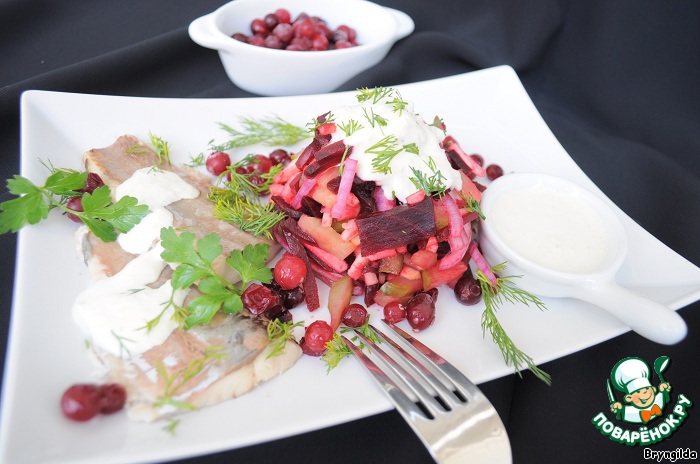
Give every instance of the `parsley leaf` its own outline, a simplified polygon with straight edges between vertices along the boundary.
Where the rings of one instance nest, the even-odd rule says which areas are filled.
[[[189,231],[177,234],[173,227],[161,229],[161,244],[164,249],[160,256],[170,263],[179,263],[172,273],[171,281],[174,291],[196,285],[201,295],[194,298],[189,302],[184,312],[177,312],[185,330],[198,325],[209,323],[216,313],[220,310],[228,314],[239,313],[243,308],[241,296],[247,284],[253,281],[270,282],[272,278],[272,272],[266,265],[269,249],[267,244],[246,245],[242,251],[234,250],[225,260],[226,264],[238,273],[241,278],[240,284],[236,285],[228,281],[215,270],[213,263],[223,252],[223,248],[220,244],[220,237],[215,233],[208,234],[195,242],[195,235]]]

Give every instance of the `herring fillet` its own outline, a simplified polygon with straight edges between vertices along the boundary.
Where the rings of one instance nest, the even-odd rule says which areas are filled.
[[[245,312],[233,315],[217,314],[209,324],[185,330],[177,329],[161,344],[139,355],[132,356],[127,352],[118,357],[96,346],[91,346],[94,355],[106,371],[106,381],[123,384],[127,391],[127,414],[131,420],[152,421],[186,411],[175,404],[183,404],[196,408],[212,405],[248,392],[261,382],[269,379],[289,369],[301,355],[301,348],[293,341],[287,341],[282,356],[268,357],[272,349],[263,321]],[[214,231],[219,235],[226,256],[234,249],[241,250],[248,244],[267,243],[271,249],[268,260],[280,249],[276,243],[263,237],[256,237],[214,217],[212,204],[206,197],[209,187],[209,179],[193,170],[165,165],[160,168],[175,172],[200,190],[199,198],[191,200],[181,200],[168,206],[174,217],[174,229],[193,232],[198,239]],[[158,156],[139,139],[129,134],[118,138],[111,146],[86,152],[83,157],[87,170],[98,174],[113,192],[138,169],[152,166],[158,162]],[[117,273],[136,256],[122,250],[117,242],[105,243],[84,229],[78,236],[82,253],[94,279],[105,278]],[[172,386],[182,382],[184,371],[200,365],[192,376],[173,391]],[[171,269],[167,266],[160,281],[152,285],[160,285],[170,275]],[[213,348],[222,357],[217,360],[207,355]],[[166,391],[166,379],[175,379],[171,384],[171,391]],[[230,269],[222,259],[217,270]],[[226,276],[233,281],[239,278],[234,272]]]

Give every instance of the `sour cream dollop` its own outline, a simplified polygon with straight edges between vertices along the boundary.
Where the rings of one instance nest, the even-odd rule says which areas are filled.
[[[405,106],[399,110],[388,98],[374,104],[369,101],[363,102],[357,105],[337,107],[330,112],[338,128],[332,137],[331,142],[343,139],[346,146],[352,146],[353,150],[350,156],[358,162],[356,175],[364,181],[373,181],[381,187],[387,198],[396,198],[404,203],[406,198],[420,189],[410,180],[416,177],[414,169],[422,172],[426,177],[437,176],[446,189],[461,188],[462,184],[460,173],[452,168],[440,144],[446,136],[441,129],[426,123],[420,115],[415,113],[413,103],[404,101]],[[386,173],[376,170],[373,166],[373,161],[376,157],[376,145],[388,136],[396,137],[394,148],[408,147],[394,156],[389,163],[390,173]],[[353,122],[359,127],[348,135],[342,129]],[[399,98],[398,94],[391,94]]]

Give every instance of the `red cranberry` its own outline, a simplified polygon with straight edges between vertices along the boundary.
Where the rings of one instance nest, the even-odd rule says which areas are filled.
[[[333,336],[333,331],[329,324],[321,319],[313,322],[306,328],[304,337],[303,338],[304,343],[310,353],[320,353],[314,355],[318,356],[324,352],[326,343],[332,340]]]
[[[279,23],[285,23],[287,24],[291,22],[291,16],[289,11],[285,9],[281,8],[275,11],[275,15],[277,16]]]
[[[255,34],[266,35],[270,32],[269,31],[265,23],[262,19],[256,18],[251,23],[250,28],[252,33]]]
[[[254,315],[259,315],[277,305],[281,305],[281,299],[278,293],[275,292],[269,288],[258,283],[251,283],[244,291],[241,297],[244,306]]]
[[[265,40],[263,36],[259,35],[255,35],[250,37],[249,36],[248,43],[255,46],[265,47]]]
[[[250,38],[246,35],[242,33],[237,32],[232,35],[232,38],[241,42],[248,43],[249,39]]]
[[[455,295],[458,302],[464,305],[473,305],[477,303],[481,300],[481,296],[482,290],[479,282],[475,279],[470,271],[467,271],[458,279],[455,285],[454,290]]]
[[[304,291],[301,287],[297,287],[289,290],[280,290],[280,294],[282,298],[283,302],[283,307],[286,309],[292,309],[300,305],[304,301],[305,297]]]
[[[319,51],[327,50],[329,47],[329,42],[325,35],[320,33],[315,35],[312,39],[312,50]]]
[[[348,327],[355,328],[363,326],[367,322],[369,315],[365,307],[358,303],[354,303],[349,305],[343,312],[341,320],[343,324]]]
[[[384,318],[387,322],[396,323],[400,322],[406,318],[406,309],[403,305],[396,301],[391,301],[385,305],[383,309]]]
[[[103,414],[112,414],[122,409],[126,402],[126,391],[123,386],[116,384],[106,384],[99,387],[101,395],[100,402],[100,412]]]
[[[83,212],[84,210],[82,203],[82,196],[74,196],[69,199],[66,205],[68,209],[78,212]],[[82,223],[83,221],[76,215],[71,213],[67,213],[68,218],[77,223]]]
[[[499,165],[495,164],[492,164],[487,167],[486,168],[486,173],[489,180],[494,180],[502,176],[503,174],[503,170]]]
[[[434,322],[435,316],[435,302],[429,294],[421,292],[417,294],[410,300],[406,306],[407,319],[413,330],[417,332],[428,328]]]
[[[269,157],[265,156],[261,154],[256,154],[253,158],[253,163],[254,170],[260,173],[268,173],[272,166],[272,162]]]
[[[273,35],[268,35],[264,40],[265,46],[266,48],[275,49],[281,49],[283,48],[283,44],[282,42],[277,36]]]
[[[218,176],[224,172],[231,164],[230,156],[224,152],[218,151],[210,154],[207,158],[205,162],[206,169],[213,175]]]
[[[86,179],[85,185],[80,191],[83,193],[88,193],[93,194],[94,190],[100,187],[104,186],[104,183],[99,175],[91,172],[88,175]]]
[[[101,405],[101,397],[100,390],[96,385],[86,384],[78,384],[70,387],[63,393],[61,400],[61,407],[64,415],[68,418],[77,421],[83,422],[91,419],[100,413]]]
[[[484,161],[483,157],[479,154],[473,154],[469,155],[478,165],[483,167],[484,163]]]
[[[269,157],[273,165],[277,165],[280,164],[285,165],[291,160],[290,156],[286,150],[280,149],[276,149],[269,154]]]
[[[278,38],[283,44],[287,44],[291,41],[294,36],[294,32],[292,26],[288,23],[280,23],[273,29],[272,34]]]
[[[263,21],[268,31],[272,31],[279,23],[279,18],[273,13],[271,13],[266,15],[263,19]]]
[[[347,40],[350,42],[354,42],[356,39],[356,31],[352,28],[346,25],[342,25],[337,28],[338,31],[341,31],[347,34]]]
[[[314,23],[309,19],[304,19],[299,25],[297,29],[297,34],[299,37],[303,37],[311,39],[316,35],[316,29]]]
[[[280,286],[283,290],[290,290],[299,286],[303,282],[306,277],[307,272],[306,263],[300,258],[286,252],[276,264],[273,271],[274,279]]]

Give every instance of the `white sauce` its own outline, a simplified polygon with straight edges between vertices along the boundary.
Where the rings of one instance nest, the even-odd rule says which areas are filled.
[[[496,199],[487,220],[502,239],[514,250],[533,262],[553,270],[570,273],[588,273],[599,269],[608,256],[610,244],[609,236],[599,214],[583,200],[575,196],[539,186],[505,192]]]
[[[164,208],[175,201],[196,198],[200,193],[198,189],[185,181],[175,173],[156,169],[148,167],[138,170],[128,179],[116,188],[115,195],[117,200],[128,195],[136,198],[140,204],[146,204],[152,212],[127,233],[119,235],[118,242],[124,250],[134,254],[139,254],[148,250],[154,241],[158,239],[162,228],[171,226],[173,221],[173,215]]]
[[[79,326],[89,336],[91,343],[117,356],[124,357],[132,357],[163,343],[177,326],[176,322],[172,321],[173,308],[168,308],[161,317],[159,322],[150,332],[144,329],[147,323],[159,315],[170,298],[172,291],[169,279],[159,288],[149,288],[148,284],[156,281],[167,264],[160,256],[164,249],[157,243],[152,249],[129,262],[121,272],[94,282],[78,296],[73,308],[73,315]],[[189,290],[184,290],[175,292],[174,300],[175,304],[181,305]]]
[[[395,197],[402,202],[410,195],[419,190],[409,179],[416,176],[410,168],[417,169],[425,173],[426,177],[434,176],[434,172],[428,167],[431,157],[436,167],[435,171],[441,172],[444,177],[442,181],[447,188],[461,188],[461,177],[458,171],[453,169],[439,144],[445,137],[443,131],[424,122],[420,115],[415,114],[413,104],[409,102],[401,112],[394,112],[394,106],[383,101],[373,105],[367,102],[352,106],[344,106],[333,109],[331,113],[338,128],[331,141],[343,139],[346,145],[354,147],[350,157],[358,161],[357,176],[366,181],[373,181],[381,186],[387,198]],[[371,163],[376,155],[365,152],[388,135],[394,135],[398,140],[396,145],[400,147],[414,143],[418,148],[418,154],[403,150],[390,161],[391,175],[375,171]],[[352,120],[363,126],[347,137],[340,128]],[[387,121],[387,126],[371,125],[365,113],[371,117],[372,111]]]
[[[127,233],[119,235],[118,242],[125,251],[139,255],[115,275],[97,280],[79,295],[73,307],[74,318],[93,344],[117,356],[124,357],[133,357],[163,343],[177,326],[172,317],[174,309],[170,307],[163,313],[155,327],[148,331],[144,328],[148,322],[158,317],[171,297],[172,289],[170,279],[158,288],[152,288],[147,285],[156,282],[168,263],[160,257],[163,249],[159,242],[160,230],[173,224],[173,215],[165,207],[176,201],[195,198],[200,194],[199,190],[185,181],[175,173],[148,168],[137,171],[116,189],[115,195],[117,200],[127,195],[137,198],[139,203],[148,205],[151,213]],[[181,305],[190,290],[176,291],[173,297],[174,304]]]

